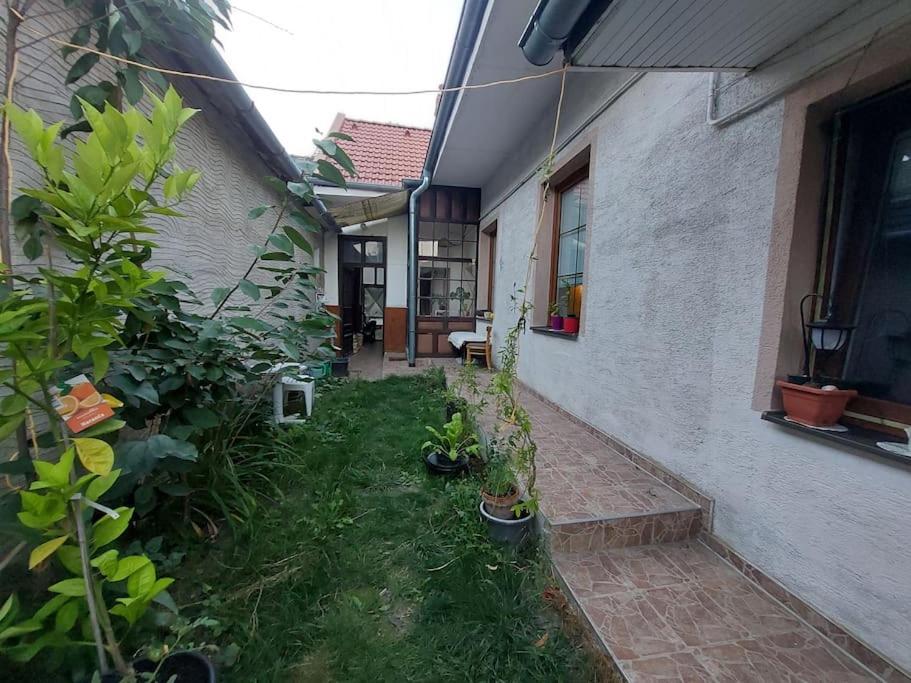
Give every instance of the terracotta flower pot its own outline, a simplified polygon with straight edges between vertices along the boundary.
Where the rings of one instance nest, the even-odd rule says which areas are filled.
[[[551,315],[549,318],[549,325],[550,329],[555,330],[562,330],[564,318],[559,315]]]
[[[569,316],[563,319],[563,329],[566,333],[573,334],[577,334],[579,330],[579,318],[574,316]]]
[[[511,508],[516,505],[520,496],[519,490],[514,486],[510,492],[504,495],[500,496],[489,493],[482,489],[481,494],[487,513],[491,516],[500,519],[514,519],[514,514]]]
[[[782,392],[783,406],[788,418],[796,422],[813,427],[827,427],[835,425],[842,416],[849,401],[858,395],[856,390],[825,390],[806,385],[800,385],[780,380],[775,382]]]

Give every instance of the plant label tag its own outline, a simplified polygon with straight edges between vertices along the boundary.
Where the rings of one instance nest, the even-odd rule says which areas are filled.
[[[113,410],[84,374],[67,380],[51,390],[53,405],[70,431],[75,434],[114,416]]]

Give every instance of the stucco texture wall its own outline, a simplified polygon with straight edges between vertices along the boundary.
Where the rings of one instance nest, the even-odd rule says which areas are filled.
[[[161,233],[152,239],[161,246],[154,252],[153,265],[187,274],[194,292],[206,303],[214,287],[234,285],[253,260],[250,244],[262,244],[272,225],[268,214],[255,221],[247,220],[247,212],[255,206],[276,203],[276,194],[263,180],[270,172],[249,147],[248,139],[240,138],[221,122],[213,110],[191,93],[183,93],[186,105],[202,110],[185,127],[177,141],[176,161],[182,168],[194,167],[202,171],[202,178],[180,210],[187,216],[180,218],[160,218],[152,223]],[[36,109],[46,124],[60,120],[72,121],[68,105],[75,86],[96,82],[105,71],[102,63],[85,79],[72,86],[64,86],[65,76],[75,56],[64,62],[58,46],[46,41],[35,41],[33,36],[23,33],[19,44],[30,44],[21,54],[14,100],[20,107]],[[14,136],[11,152],[14,188],[37,185],[40,181],[24,148]],[[67,36],[80,21],[73,12],[56,12],[33,24],[46,34],[60,31]],[[27,269],[24,259],[14,243],[14,262]],[[0,27],[5,35],[5,12]],[[260,281],[269,282],[265,274]]]
[[[751,407],[765,285],[782,115],[780,102],[720,131],[704,123],[708,74],[648,74],[592,124],[591,210],[581,334],[576,342],[527,332],[521,339],[520,379],[580,418],[618,438],[691,481],[716,501],[715,533],[787,587],[906,668],[911,668],[911,580],[911,471],[797,436],[763,421]],[[486,220],[497,218],[498,234],[495,340],[500,340],[512,319],[508,296],[524,278],[540,194],[539,180],[533,177],[499,205],[488,204]],[[485,202],[500,196],[528,170],[509,161],[484,187]]]

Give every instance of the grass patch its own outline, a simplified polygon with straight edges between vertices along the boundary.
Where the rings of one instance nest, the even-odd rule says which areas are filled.
[[[541,595],[548,582],[538,552],[533,546],[516,554],[491,545],[477,514],[478,482],[470,478],[449,482],[427,475],[419,453],[427,424],[441,426],[444,411],[438,376],[425,376],[345,383],[320,396],[312,422],[287,433],[279,447],[281,461],[269,473],[282,495],[274,505],[261,507],[253,526],[234,543],[196,548],[178,574],[179,601],[221,621],[242,651],[235,666],[221,675],[226,681],[589,681],[597,678],[583,649],[563,636],[558,616],[544,605]]]

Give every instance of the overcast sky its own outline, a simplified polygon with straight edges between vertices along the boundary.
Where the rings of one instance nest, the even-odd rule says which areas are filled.
[[[354,90],[390,90],[436,88],[443,82],[462,0],[234,0],[233,32],[219,32],[225,58],[240,81],[285,87]],[[248,89],[249,94],[289,153],[310,153],[315,129],[326,131],[339,110],[349,117],[427,127],[432,126],[435,95],[391,96],[355,96],[287,94]],[[241,11],[252,12],[275,26]]]

